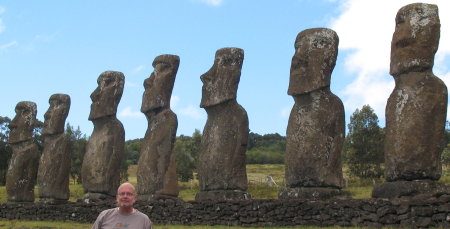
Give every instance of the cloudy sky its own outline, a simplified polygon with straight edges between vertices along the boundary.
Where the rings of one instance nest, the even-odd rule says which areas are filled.
[[[172,96],[171,107],[178,117],[178,135],[191,135],[195,129],[202,130],[207,118],[206,112],[199,107],[201,96],[201,85],[200,76],[212,66],[216,50],[225,47],[238,47],[244,49],[245,57],[237,101],[247,110],[251,131],[261,134],[276,133],[285,134],[289,113],[294,101],[287,93],[291,58],[294,53],[294,41],[298,33],[308,28],[325,27],[335,30],[339,36],[339,53],[337,63],[332,76],[331,89],[344,102],[347,123],[350,116],[356,109],[368,104],[374,109],[380,120],[380,125],[384,127],[384,111],[387,99],[394,86],[393,78],[389,74],[390,43],[394,29],[396,12],[403,6],[417,1],[405,0],[293,0],[282,1],[268,0],[208,0],[122,1],[100,0],[61,1],[43,0],[24,3],[20,1],[0,1],[0,74],[3,95],[0,101],[0,116],[14,117],[14,106],[21,101],[34,101],[38,107],[38,119],[44,121],[43,115],[49,107],[48,100],[53,93],[65,93],[71,95],[72,105],[67,121],[73,126],[79,126],[89,137],[94,127],[88,119],[91,101],[89,96],[97,86],[96,80],[103,71],[114,70],[123,72],[126,77],[124,93],[117,112],[118,119],[124,124],[127,139],[143,138],[148,123],[143,114],[139,112],[144,89],[142,83],[153,70],[151,63],[156,56],[163,54],[174,54],[180,56],[181,61]],[[434,73],[449,85],[450,79],[450,0],[428,0],[423,2],[437,4],[440,12],[441,28],[441,41],[435,61]]]

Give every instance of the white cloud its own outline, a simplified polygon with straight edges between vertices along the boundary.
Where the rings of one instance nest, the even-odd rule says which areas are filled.
[[[6,44],[0,45],[0,51],[6,50],[7,49],[18,44],[18,43],[17,41],[14,41],[10,42]]]
[[[205,4],[213,6],[218,6],[222,4],[223,2],[223,0],[196,0],[199,2],[205,3]]]
[[[136,83],[129,81],[126,80],[125,82],[125,86],[130,87],[138,87],[142,86],[143,88],[143,86],[137,83]]]
[[[186,116],[190,117],[196,120],[200,120],[204,118],[204,115],[200,109],[192,105],[190,105],[187,107],[182,109],[181,108],[179,113]]]
[[[345,51],[349,53],[344,61],[347,69],[350,73],[356,74],[356,78],[342,91],[344,104],[347,110],[354,110],[368,104],[372,107],[380,118],[384,117],[384,113],[387,100],[395,85],[393,78],[389,74],[390,50],[390,45],[395,26],[395,17],[398,10],[402,7],[408,4],[418,2],[415,0],[372,0],[368,1],[354,0],[340,0],[340,6],[341,14],[330,22],[330,27],[338,33],[340,39],[339,44],[340,52]],[[446,60],[450,53],[450,23],[446,23],[450,21],[450,1],[424,0],[421,2],[437,4],[439,8],[439,13],[441,24],[441,36],[439,49],[435,61],[435,69],[440,69],[444,75],[448,75],[448,68],[442,66]]]
[[[5,8],[0,6],[0,14],[3,14],[5,12]]]
[[[352,82],[344,89],[343,93],[346,97],[345,101],[344,101],[346,109],[352,112],[358,108],[359,110],[364,105],[369,104],[374,110],[377,114],[379,118],[383,118],[387,100],[391,93],[395,85],[394,81],[386,79],[383,74],[360,73],[356,79]]]
[[[180,98],[178,96],[172,95],[170,101],[170,105],[171,109],[175,109],[178,104],[180,100]]]
[[[291,106],[287,106],[281,109],[280,114],[281,117],[284,118],[289,118],[292,107],[292,104]]]
[[[57,33],[55,33],[50,35],[46,34],[39,34],[35,35],[34,40],[38,42],[42,42],[49,43],[53,41],[54,41],[54,40],[57,35]]]
[[[442,79],[447,86],[447,88],[450,92],[450,72],[448,72],[444,74],[435,74],[437,75]],[[449,105],[447,108],[447,120],[450,120],[450,112],[449,113],[448,111],[450,111],[450,107]]]
[[[140,65],[136,67],[131,71],[134,73],[139,73],[141,71],[145,68],[145,65]]]
[[[4,31],[6,28],[4,24],[2,19],[0,17],[0,33]]]
[[[120,117],[129,118],[140,118],[144,117],[144,114],[139,111],[132,111],[131,107],[127,107],[123,109],[119,114]]]

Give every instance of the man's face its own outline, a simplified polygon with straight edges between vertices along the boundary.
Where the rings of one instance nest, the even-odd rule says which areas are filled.
[[[133,206],[136,200],[136,196],[135,189],[129,185],[123,185],[118,191],[116,198],[117,204],[120,207],[124,207],[128,208]]]

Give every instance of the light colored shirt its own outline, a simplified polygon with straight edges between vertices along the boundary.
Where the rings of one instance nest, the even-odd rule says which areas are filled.
[[[135,209],[133,213],[129,214],[123,214],[119,213],[118,208],[111,209],[105,210],[100,213],[91,229],[152,229],[152,224],[148,216]]]

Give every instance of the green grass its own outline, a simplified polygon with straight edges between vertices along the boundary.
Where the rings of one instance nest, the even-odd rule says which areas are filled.
[[[248,191],[254,199],[277,199],[279,190],[284,187],[284,174],[285,172],[283,164],[249,164],[247,167],[247,175],[249,183],[248,187]],[[347,186],[343,189],[352,193],[352,197],[356,199],[370,198],[373,187],[377,184],[385,181],[381,180],[357,179],[346,176],[346,169],[344,166],[344,176],[347,182]],[[198,180],[192,180],[188,182],[179,182],[179,186],[180,192],[179,197],[185,201],[190,201],[195,199],[195,195],[199,190]],[[69,201],[74,202],[82,198],[84,193],[81,184],[74,184],[72,180],[70,183],[70,197]],[[129,167],[129,182],[136,184],[136,174],[137,166],[133,165]],[[450,168],[443,167],[443,173],[440,182],[450,183]],[[6,190],[4,186],[0,186],[0,203],[5,203],[7,200]],[[271,176],[278,185],[278,186],[269,187],[267,184],[267,176]],[[35,191],[36,201],[39,201],[38,194],[38,189],[36,186]]]
[[[78,184],[73,184],[72,182],[69,186],[70,192],[70,196],[69,201],[73,202],[77,201],[77,200],[82,198],[84,194],[84,191],[82,185]]]
[[[7,200],[7,195],[5,186],[0,186],[0,203],[5,203]]]
[[[361,199],[370,198],[372,192],[373,186],[365,186],[361,187],[347,187],[343,189],[351,193],[352,198],[357,199]]]
[[[12,220],[10,221],[0,221],[0,228],[15,228],[19,229],[19,228],[23,229],[34,228],[48,229],[52,228],[57,229],[86,229],[91,228],[91,224],[80,223],[70,222],[59,222],[37,221],[22,221]]]

